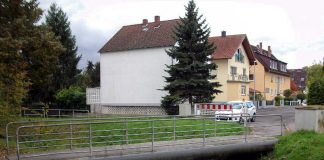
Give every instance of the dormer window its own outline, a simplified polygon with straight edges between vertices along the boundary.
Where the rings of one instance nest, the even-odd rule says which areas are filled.
[[[270,60],[270,68],[273,69],[277,70],[278,69],[277,66],[277,62],[272,60]]]
[[[280,66],[280,70],[284,72],[286,72],[286,65],[285,64],[281,64]]]
[[[238,48],[235,54],[235,61],[237,62],[244,63],[244,54],[243,56],[242,51],[240,47],[239,50]]]

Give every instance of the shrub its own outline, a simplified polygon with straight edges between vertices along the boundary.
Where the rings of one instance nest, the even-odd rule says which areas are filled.
[[[280,100],[284,99],[283,98],[282,96],[276,96],[275,99],[275,106],[280,106]]]
[[[80,87],[71,87],[69,88],[60,90],[55,96],[56,99],[60,108],[69,109],[85,109],[87,108],[86,103],[86,95],[82,90]]]
[[[292,92],[292,90],[291,89],[287,89],[286,91],[285,89],[283,94],[286,98],[291,96]]]
[[[324,105],[324,79],[320,79],[320,80],[313,81],[310,85],[309,89],[308,98],[308,104],[313,105]]]
[[[306,95],[303,93],[298,93],[297,95],[297,99],[300,99],[302,102],[305,98],[306,100]]]

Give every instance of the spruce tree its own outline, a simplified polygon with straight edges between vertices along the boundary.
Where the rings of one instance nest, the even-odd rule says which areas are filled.
[[[186,10],[185,17],[181,18],[174,30],[174,38],[177,43],[170,49],[166,51],[171,58],[175,60],[175,63],[167,66],[166,72],[170,75],[165,78],[167,84],[164,88],[168,93],[162,100],[162,106],[167,107],[188,101],[191,105],[192,111],[193,114],[193,104],[201,102],[210,102],[214,97],[213,95],[222,92],[216,88],[222,86],[217,82],[212,81],[215,77],[215,75],[211,75],[211,70],[216,70],[217,66],[212,60],[211,57],[215,49],[214,44],[208,42],[210,30],[206,24],[206,20],[202,19],[202,15],[199,15],[195,2],[191,0],[185,8]]]
[[[63,10],[54,3],[51,5],[45,18],[46,20],[46,25],[50,26],[52,30],[59,39],[65,50],[59,57],[59,68],[55,75],[55,86],[57,90],[67,88],[72,85],[76,83],[77,75],[82,71],[77,68],[77,66],[81,58],[82,57],[77,55],[77,51],[78,49],[76,45],[76,40],[74,35],[72,35],[70,27],[70,23],[66,14]]]

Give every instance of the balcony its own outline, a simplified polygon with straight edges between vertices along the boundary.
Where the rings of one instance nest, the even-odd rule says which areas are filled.
[[[241,82],[249,82],[249,77],[246,75],[241,75],[232,74],[228,75],[228,81]]]

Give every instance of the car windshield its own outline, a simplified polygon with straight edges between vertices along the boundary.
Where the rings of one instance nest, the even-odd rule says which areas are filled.
[[[233,106],[233,109],[241,109],[242,107],[243,106],[239,103],[232,103],[228,104]]]
[[[254,106],[252,102],[247,102],[246,105],[249,109],[250,108]]]

